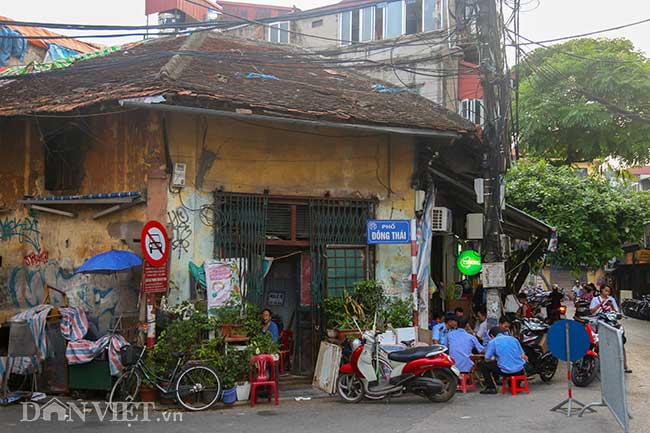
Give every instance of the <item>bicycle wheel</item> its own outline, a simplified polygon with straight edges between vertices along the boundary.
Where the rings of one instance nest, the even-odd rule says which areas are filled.
[[[139,390],[141,383],[141,377],[137,370],[133,369],[129,369],[122,374],[116,381],[111,390],[108,401],[108,406],[112,412],[120,412],[127,409],[134,402],[138,400],[139,394]]]
[[[206,409],[212,406],[218,400],[221,390],[221,386],[219,378],[217,374],[212,368],[202,365],[194,365],[183,370],[178,377],[176,384],[176,398],[178,403],[186,409],[192,411],[198,411]]]

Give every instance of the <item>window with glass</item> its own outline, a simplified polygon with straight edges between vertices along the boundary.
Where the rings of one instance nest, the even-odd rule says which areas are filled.
[[[404,30],[404,2],[398,1],[387,3],[384,9],[384,34],[385,38],[391,38],[401,36]]]
[[[274,43],[289,44],[289,31],[290,23],[287,21],[270,24],[268,30],[268,41]]]
[[[461,101],[459,108],[459,114],[464,118],[470,121],[475,124],[479,125],[483,125],[483,108],[481,99],[466,99]]]
[[[340,296],[347,291],[352,288],[354,283],[367,279],[366,254],[366,247],[361,247],[333,246],[327,248],[327,288],[328,296]]]
[[[423,13],[422,20],[422,31],[425,32],[439,30],[443,27],[441,26],[442,18],[442,0],[422,0],[422,9]]]

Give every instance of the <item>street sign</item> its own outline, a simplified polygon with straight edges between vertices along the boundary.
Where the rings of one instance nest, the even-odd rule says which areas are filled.
[[[162,266],[165,262],[166,264],[169,253],[169,239],[165,228],[159,221],[148,221],[143,228],[140,241],[143,254],[146,261],[153,266]]]
[[[457,262],[457,267],[459,271],[463,274],[468,276],[472,276],[477,274],[481,271],[482,267],[481,258],[479,253],[473,250],[466,250],[461,253],[458,257]]]
[[[160,266],[154,266],[145,260],[143,263],[142,290],[144,294],[157,293],[166,293],[168,288],[168,269],[167,262],[165,262]]]
[[[505,262],[495,262],[493,263],[482,263],[481,278],[483,287],[487,288],[496,287],[506,287],[506,283]]]
[[[367,240],[368,244],[406,244],[411,242],[410,233],[410,220],[367,220]]]
[[[549,349],[555,357],[563,361],[576,361],[583,357],[588,350],[590,345],[589,336],[584,325],[572,320],[558,320],[550,328],[547,335],[547,342]]]

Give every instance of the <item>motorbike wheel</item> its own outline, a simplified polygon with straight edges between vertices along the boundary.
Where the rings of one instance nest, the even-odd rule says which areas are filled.
[[[542,360],[540,364],[540,369],[539,374],[542,381],[547,383],[552,380],[556,372],[558,364],[558,359],[553,356],[548,356]]]
[[[443,390],[436,394],[430,394],[426,396],[431,402],[445,402],[451,399],[455,395],[458,384],[458,377],[452,372],[445,369],[433,369],[435,370],[430,370],[422,374],[422,376],[429,377],[440,380],[443,384]]]
[[[579,387],[585,387],[592,383],[598,373],[599,367],[598,369],[599,360],[592,356],[586,356],[574,363],[572,369],[572,380],[573,384]]]
[[[337,388],[339,395],[345,402],[352,403],[357,403],[363,399],[364,395],[364,389],[362,381],[358,376],[349,374],[340,374],[337,380]]]

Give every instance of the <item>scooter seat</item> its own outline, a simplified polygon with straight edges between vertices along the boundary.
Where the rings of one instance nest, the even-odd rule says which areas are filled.
[[[405,362],[409,362],[419,358],[423,358],[427,355],[433,352],[441,350],[439,345],[435,345],[433,346],[427,346],[411,348],[400,351],[396,351],[388,353],[388,358],[393,361],[405,363]]]

